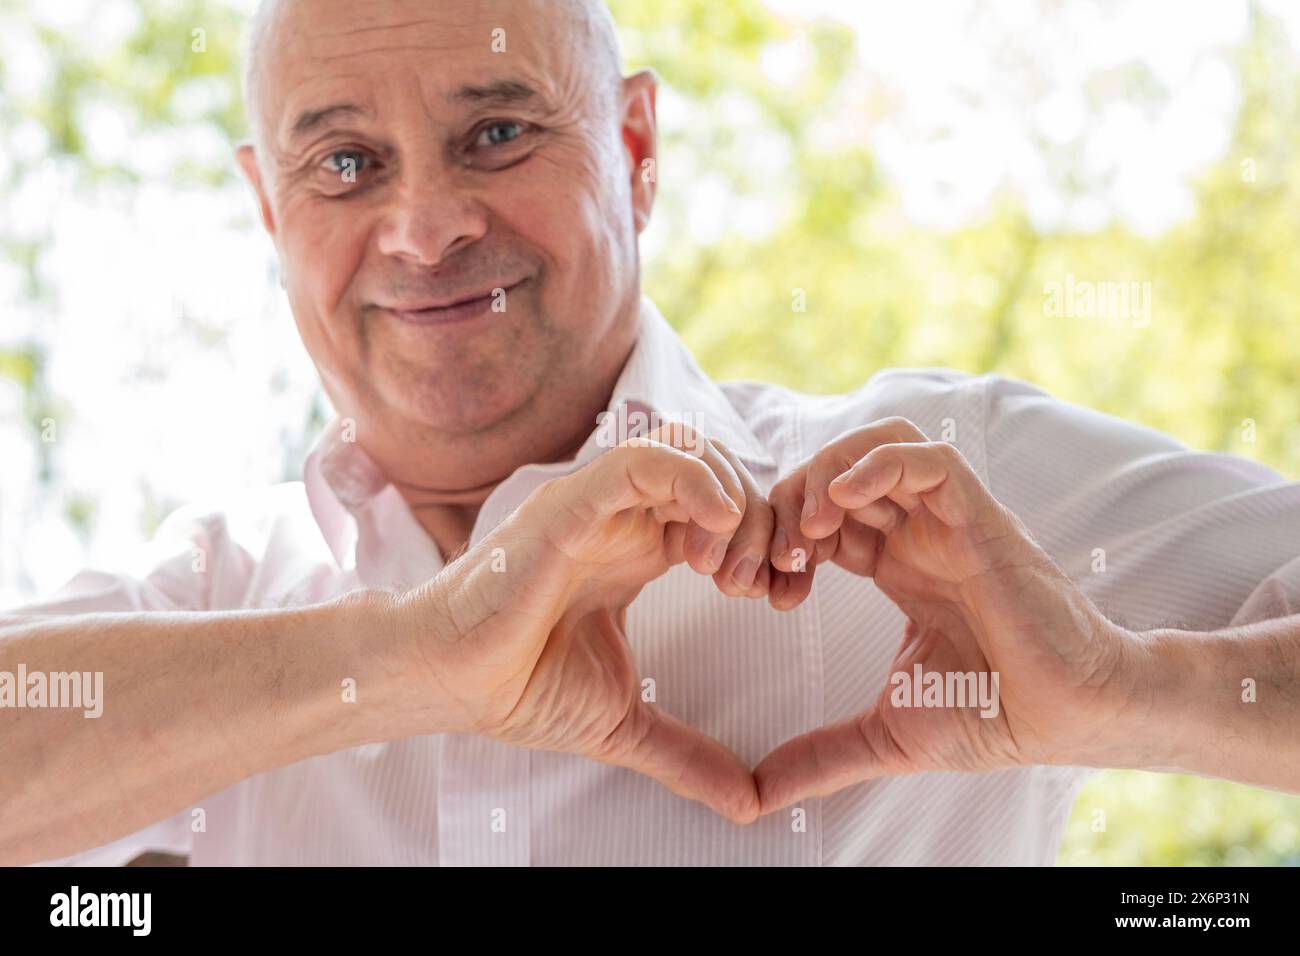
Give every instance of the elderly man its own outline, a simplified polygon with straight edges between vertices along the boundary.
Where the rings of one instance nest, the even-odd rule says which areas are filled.
[[[163,525],[153,566],[135,575],[87,569],[50,600],[4,617],[0,672],[103,674],[102,716],[46,705],[3,710],[0,860],[119,863],[151,848],[187,853],[194,864],[1050,864],[1086,767],[1131,766],[1221,773],[1271,786],[1300,787],[1296,722],[1295,657],[1285,650],[1300,592],[1300,488],[1247,461],[1194,453],[1163,435],[1058,402],[1018,382],[944,372],[884,371],[851,396],[815,399],[764,385],[716,385],[703,375],[640,288],[637,242],[655,199],[655,81],[649,72],[622,78],[613,27],[598,0],[284,0],[264,4],[254,25],[247,94],[254,141],[237,153],[277,249],[295,321],[338,414],[306,462],[304,479],[243,500],[183,509]]]

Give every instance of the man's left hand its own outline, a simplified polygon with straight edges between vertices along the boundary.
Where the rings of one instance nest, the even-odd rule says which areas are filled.
[[[1108,621],[1038,546],[1018,518],[995,499],[954,444],[932,442],[908,420],[889,419],[844,434],[777,483],[770,496],[777,522],[771,559],[774,570],[770,599],[776,608],[791,609],[808,594],[818,562],[831,561],[874,582],[908,619],[891,671],[912,680],[915,664],[938,675],[984,673],[1001,700],[994,715],[982,716],[980,706],[893,706],[889,685],[859,715],[790,740],[769,754],[754,770],[764,813],[876,777],[931,770],[982,771],[1034,763],[1084,763],[1105,761],[1104,729],[1122,710],[1132,635]]]

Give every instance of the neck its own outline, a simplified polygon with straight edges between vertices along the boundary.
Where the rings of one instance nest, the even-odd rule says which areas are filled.
[[[416,519],[434,541],[446,563],[454,559],[467,545],[482,505],[507,475],[501,479],[467,489],[443,490],[396,480],[391,482],[407,503]],[[555,452],[539,460],[546,462],[572,460],[589,436],[585,433],[573,437]]]
[[[435,542],[445,562],[449,562],[467,543],[482,504],[496,487],[496,483],[463,490],[444,491],[393,480],[394,485],[406,501],[416,519]]]

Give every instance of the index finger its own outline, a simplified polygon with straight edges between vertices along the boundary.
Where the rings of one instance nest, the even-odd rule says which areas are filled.
[[[991,495],[955,446],[945,442],[881,445],[830,484],[830,493],[845,509],[862,509],[886,497],[906,510],[914,510],[916,504],[922,502],[942,523],[955,528],[967,527],[986,518],[995,505]]]
[[[809,461],[805,489],[805,499],[801,516],[801,529],[809,538],[818,539],[827,537],[841,528],[846,510],[828,493],[831,482],[876,448],[888,444],[927,441],[924,433],[906,418],[892,417],[844,433],[829,443]]]
[[[598,759],[636,771],[654,779],[676,794],[702,803],[733,822],[747,825],[755,820],[759,812],[758,792],[751,770],[736,755],[717,740],[685,724],[658,708],[638,700],[609,739],[604,750],[596,755]]]
[[[694,455],[647,438],[633,438],[603,455],[588,467],[583,489],[597,514],[606,518],[629,508],[657,508],[671,520],[693,521],[709,532],[726,533],[733,531],[740,523],[742,511],[709,465]]]

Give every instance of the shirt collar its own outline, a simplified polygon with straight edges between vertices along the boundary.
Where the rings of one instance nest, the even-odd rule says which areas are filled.
[[[602,423],[593,423],[593,432],[569,467],[582,466],[619,441],[669,421],[683,422],[708,437],[719,439],[751,468],[774,469],[775,462],[716,383],[706,376],[679,337],[648,297],[641,297],[637,342],[615,386]],[[375,536],[383,536],[389,553],[396,548],[412,548],[410,573],[417,580],[424,570],[439,563],[436,546],[413,518],[400,495],[355,438],[355,427],[349,428],[347,420],[336,418],[321,432],[304,463],[304,483],[311,510],[340,568],[356,567],[359,556],[377,546]]]
[[[620,406],[646,412],[650,419],[650,429],[669,421],[682,422],[710,438],[718,439],[749,465],[760,469],[775,467],[775,462],[718,385],[702,371],[686,346],[649,298],[642,296],[638,340],[620,378],[616,382],[608,409],[610,416],[617,416]]]

